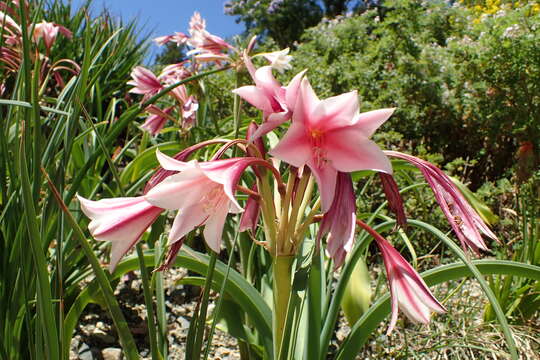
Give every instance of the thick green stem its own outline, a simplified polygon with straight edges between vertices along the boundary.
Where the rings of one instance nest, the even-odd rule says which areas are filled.
[[[291,285],[291,268],[294,257],[292,256],[276,256],[273,260],[273,298],[274,302],[273,317],[273,330],[274,358],[279,359],[283,340],[283,336],[285,329],[286,318],[287,314],[288,304],[292,288]]]

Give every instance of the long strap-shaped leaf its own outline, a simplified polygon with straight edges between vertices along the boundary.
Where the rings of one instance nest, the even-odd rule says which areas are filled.
[[[270,309],[258,291],[249,283],[235,269],[230,269],[225,290],[243,310],[247,313],[256,329],[260,334],[262,339],[272,339],[272,315]],[[96,292],[99,288],[94,280],[81,292],[75,302],[70,309],[65,320],[65,337],[70,338],[81,314],[87,304],[93,301],[92,296],[96,296]],[[183,267],[205,276],[208,267],[209,259],[207,255],[191,250],[187,245],[182,245],[187,251],[183,250],[179,252],[174,265]],[[118,264],[115,271],[111,276],[111,280],[119,278],[126,273],[138,269],[138,263],[136,257],[132,256]],[[215,291],[219,291],[227,270],[227,265],[217,260],[214,276],[213,286]],[[153,251],[146,251],[144,256],[145,264],[149,267],[156,266]],[[265,342],[265,347],[268,354],[271,354],[272,342]]]
[[[489,301],[495,313],[500,324],[513,360],[517,360],[518,357],[516,345],[505,315],[494,292],[486,281],[483,276],[469,258],[455,242],[434,226],[418,220],[410,220],[407,224],[426,230],[444,242],[461,260],[468,268],[479,283],[479,284]]]
[[[91,266],[100,288],[102,290],[103,298],[109,310],[114,323],[117,329],[124,352],[127,359],[138,359],[139,356],[136,345],[127,323],[112,290],[110,281],[99,263],[99,262],[77,222],[63,201],[55,186],[50,180],[47,174],[42,170],[48,182],[50,188],[59,205],[60,209],[65,213],[67,222],[72,228],[74,236],[76,237]],[[65,328],[64,339],[69,339],[68,334],[73,333]]]
[[[365,344],[369,337],[378,326],[390,313],[390,296],[387,294],[377,300],[363,316],[356,323],[342,345],[336,357],[338,360],[354,359]],[[540,280],[540,267],[512,261],[498,260],[474,260],[470,262],[484,275],[499,274],[518,276],[538,280]],[[457,279],[471,276],[474,274],[467,265],[462,263],[454,263],[445,265],[423,272],[422,276],[426,283],[430,286]]]

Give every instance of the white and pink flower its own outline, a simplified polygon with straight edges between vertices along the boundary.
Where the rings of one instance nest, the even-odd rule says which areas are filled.
[[[34,25],[34,30],[33,37],[36,44],[40,38],[43,38],[46,49],[49,51],[57,37],[59,33],[70,39],[72,38],[72,32],[63,26],[54,23],[43,21],[42,22]]]
[[[256,69],[248,55],[244,52],[244,63],[253,80],[255,85],[244,86],[232,91],[263,112],[263,122],[258,129],[252,136],[251,141],[267,133],[291,118],[293,113],[298,95],[298,91],[305,71],[300,72],[291,81],[288,86],[284,87],[280,85],[273,75],[271,66],[266,66]]]
[[[153,72],[141,66],[137,66],[132,70],[131,75],[132,79],[126,83],[135,87],[128,91],[131,93],[144,95],[145,97],[149,97],[159,92],[164,88],[159,79],[155,76]]]
[[[376,144],[369,139],[376,129],[386,121],[392,114],[395,109],[381,109],[360,114],[356,90],[351,92],[323,100],[319,100],[305,77],[301,82],[292,117],[292,123],[285,135],[270,154],[296,167],[308,166],[316,178],[322,198],[322,208],[324,212],[328,211],[334,198],[338,171],[343,172],[351,172],[361,170],[373,170],[391,174],[392,168],[388,158]]]
[[[426,161],[410,155],[394,151],[384,151],[388,156],[408,161],[419,169],[430,186],[441,209],[461,243],[464,249],[468,248],[478,254],[480,250],[487,251],[488,248],[483,239],[482,234],[496,241],[498,240],[496,236],[489,228],[478,214],[467,201],[463,195],[448,176],[444,172],[434,165]]]
[[[375,240],[382,254],[385,267],[391,295],[391,305],[392,309],[390,325],[387,331],[387,336],[391,333],[397,322],[399,308],[411,321],[425,324],[429,323],[432,312],[445,313],[446,309],[433,295],[422,278],[394,247],[379,234],[366,224],[359,220],[356,223],[369,233]]]
[[[120,260],[141,238],[144,233],[163,211],[163,209],[153,206],[142,197],[131,197],[107,199],[96,201],[89,200],[77,195],[81,208],[85,215],[91,219],[89,226],[89,230],[91,234],[96,240],[105,241],[111,241],[112,247],[109,268],[112,273]]]

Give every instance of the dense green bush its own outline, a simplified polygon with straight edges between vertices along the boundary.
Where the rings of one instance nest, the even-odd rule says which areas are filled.
[[[309,78],[320,95],[328,96],[358,88],[364,110],[394,106],[398,108],[392,120],[386,124],[385,129],[397,131],[412,141],[407,145],[414,149],[423,143],[429,152],[443,154],[446,162],[460,157],[473,165],[471,179],[476,187],[485,179],[500,177],[512,167],[516,150],[521,142],[528,141],[533,142],[534,154],[538,153],[538,136],[540,132],[540,31],[540,17],[532,4],[516,9],[504,8],[493,14],[479,15],[477,10],[440,2],[412,1],[386,2],[387,10],[384,16],[372,9],[358,16],[327,21],[307,31],[296,53],[296,70],[310,68]]]

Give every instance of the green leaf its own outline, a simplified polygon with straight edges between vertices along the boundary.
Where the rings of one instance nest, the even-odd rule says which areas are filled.
[[[156,150],[158,149],[162,152],[168,155],[171,155],[181,150],[180,145],[177,141],[172,141],[150,147],[136,156],[134,160],[129,163],[122,172],[120,178],[122,185],[126,185],[138,179],[143,174],[159,165],[156,156]]]
[[[267,355],[272,353],[272,331],[271,327],[272,321],[272,315],[271,310],[257,290],[243,278],[243,276],[233,269],[230,269],[225,291],[242,309],[247,315],[254,328],[258,331]],[[80,294],[75,303],[76,307],[70,309],[65,322],[65,337],[71,338],[78,318],[88,303],[92,302],[96,291],[100,291],[94,279]],[[183,245],[183,250],[179,252],[174,264],[198,273],[204,276],[207,272],[209,256],[190,249],[187,245]],[[125,274],[139,268],[138,259],[133,255],[120,262],[111,276],[111,281],[119,278]],[[214,291],[219,291],[228,266],[217,260],[212,287]],[[144,256],[144,260],[147,267],[153,267],[157,266],[153,250],[147,250]]]
[[[341,307],[350,326],[353,326],[360,317],[369,309],[371,294],[369,271],[365,262],[364,259],[359,259],[355,265],[344,292],[341,302]]]
[[[351,329],[350,333],[344,341],[335,359],[343,360],[350,359],[355,359],[358,353],[366,343],[369,337],[378,326],[390,313],[390,297],[388,294],[378,299]],[[475,260],[471,262],[483,275],[494,274],[499,274],[519,276],[540,281],[540,267],[512,261],[494,260]],[[445,265],[426,271],[421,274],[427,285],[432,286],[449,281],[471,276],[474,274],[467,265],[462,263],[454,263]]]

